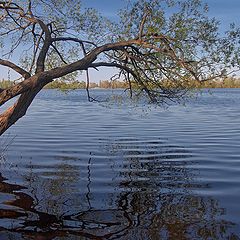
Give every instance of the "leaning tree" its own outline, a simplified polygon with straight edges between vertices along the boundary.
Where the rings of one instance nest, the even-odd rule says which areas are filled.
[[[0,135],[25,114],[28,108],[40,90],[49,83],[60,78],[67,80],[76,77],[79,72],[86,73],[86,87],[88,91],[89,79],[89,68],[97,70],[101,67],[109,67],[118,69],[119,77],[128,83],[130,96],[137,95],[145,95],[151,103],[161,103],[178,100],[185,94],[191,81],[202,82],[226,75],[233,66],[234,70],[239,66],[238,49],[239,30],[232,24],[224,36],[219,29],[219,21],[208,17],[206,5],[202,4],[200,0],[150,0],[128,1],[124,9],[120,10],[118,18],[108,19],[98,13],[94,8],[84,8],[80,0],[8,0],[0,2],[0,64],[18,73],[20,77],[13,86],[0,90],[0,106],[14,98],[12,105],[6,109],[1,111],[0,118]],[[91,101],[91,95],[87,95]]]

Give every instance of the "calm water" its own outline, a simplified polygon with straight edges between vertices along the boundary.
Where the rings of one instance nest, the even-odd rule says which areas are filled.
[[[173,106],[167,109],[152,108],[130,105],[124,102],[118,106],[111,104],[88,103],[84,91],[76,91],[66,94],[52,90],[45,90],[38,97],[26,116],[7,132],[0,140],[2,155],[0,169],[0,239],[154,239],[240,239],[240,90],[214,90],[211,94],[205,93],[183,106]],[[105,91],[95,90],[94,94],[100,97],[108,93]]]

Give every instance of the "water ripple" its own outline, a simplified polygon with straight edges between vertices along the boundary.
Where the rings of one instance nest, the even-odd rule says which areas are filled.
[[[217,239],[239,239],[239,216],[240,150],[239,107],[240,93],[236,90],[216,90],[213,95],[204,94],[197,100],[192,100],[186,107],[176,106],[164,110],[156,108],[145,112],[140,106],[128,107],[111,104],[103,106],[99,104],[87,103],[83,92],[77,91],[66,94],[47,90],[40,94],[27,115],[5,135],[0,148],[2,152],[0,182],[0,239],[38,238],[43,239]],[[103,91],[95,91],[96,95],[107,94]],[[6,152],[4,145],[8,146]],[[8,142],[13,138],[14,142]]]

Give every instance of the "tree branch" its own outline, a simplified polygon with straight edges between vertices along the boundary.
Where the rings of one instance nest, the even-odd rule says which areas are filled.
[[[31,77],[30,73],[26,71],[20,67],[13,63],[7,60],[0,59],[0,65],[2,65],[8,67],[12,69],[18,73],[23,76],[24,79],[26,79],[30,77]]]
[[[10,107],[4,112],[1,114],[0,115],[0,135],[2,134],[12,125],[19,119],[25,115],[28,108],[37,94],[42,88],[43,87],[38,85],[37,87],[28,91],[27,91],[21,95],[14,105]]]
[[[47,26],[47,25],[44,24],[42,20],[36,19],[36,21],[40,26],[44,32],[45,33],[45,37],[43,46],[39,54],[36,64],[36,73],[43,72],[44,70],[45,64],[44,64],[46,57],[48,51],[51,44],[52,39],[51,38],[51,34]]]
[[[90,44],[96,47],[98,46],[94,43],[90,41],[82,40],[77,38],[69,37],[58,37],[56,38],[52,38],[52,42],[61,41],[71,41],[76,42],[81,44],[84,43]]]
[[[0,93],[0,106],[1,106],[9,100],[16,96],[17,96],[29,90],[30,89],[32,89],[37,86],[43,84],[43,82],[41,82],[42,78],[38,75],[35,75],[9,88],[5,89],[1,92]],[[45,79],[45,81],[46,83],[48,79]]]
[[[147,18],[149,14],[148,8],[146,11],[148,12],[144,13],[144,15],[140,24],[139,31],[139,39],[142,39],[143,34],[144,26],[146,22]]]
[[[68,64],[68,62],[66,62],[61,54],[57,48],[57,47],[52,44],[51,45],[51,46],[55,51],[61,60],[64,64]]]

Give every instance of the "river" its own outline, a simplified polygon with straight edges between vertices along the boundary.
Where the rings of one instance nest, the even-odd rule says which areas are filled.
[[[210,92],[205,90],[196,98],[194,97],[184,104],[176,104],[164,108],[132,103],[120,98],[116,101],[93,103],[87,101],[85,92],[81,90],[65,93],[53,90],[45,90],[39,94],[25,117],[8,130],[0,140],[1,163],[0,180],[0,239],[131,239],[135,240],[162,239],[240,239],[240,91],[236,89],[215,89]],[[94,96],[102,98],[110,91],[93,90]]]

